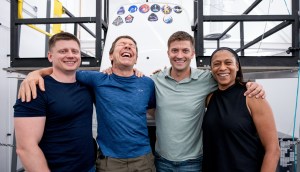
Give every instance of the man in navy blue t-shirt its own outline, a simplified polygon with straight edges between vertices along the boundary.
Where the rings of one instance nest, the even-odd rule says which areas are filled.
[[[46,91],[37,90],[37,98],[29,102],[25,102],[20,99],[18,99],[14,107],[14,123],[16,136],[17,152],[26,171],[59,172],[73,171],[80,172],[95,171],[95,154],[96,150],[92,134],[92,124],[93,100],[90,91],[87,87],[76,81],[76,70],[79,66],[81,62],[80,44],[78,39],[70,33],[62,32],[51,37],[49,44],[48,60],[52,63],[53,70],[48,76],[44,77]]]

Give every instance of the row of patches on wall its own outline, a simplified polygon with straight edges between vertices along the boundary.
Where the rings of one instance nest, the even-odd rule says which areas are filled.
[[[180,6],[176,5],[172,7],[171,5],[164,5],[160,6],[159,4],[155,4],[151,5],[151,8],[148,4],[144,4],[139,7],[135,5],[131,5],[126,11],[124,6],[121,6],[117,12],[118,17],[114,20],[112,24],[116,26],[118,26],[124,23],[124,19],[125,21],[125,23],[132,23],[134,18],[134,13],[138,11],[143,14],[145,14],[151,11],[151,15],[150,13],[147,20],[151,22],[155,22],[159,19],[156,13],[161,12],[164,14],[163,19],[162,17],[163,22],[169,24],[173,22],[172,13],[173,12],[177,14],[179,14],[182,12],[182,8]],[[125,16],[123,21],[122,15],[123,16]],[[124,14],[129,13],[128,15],[124,15]]]

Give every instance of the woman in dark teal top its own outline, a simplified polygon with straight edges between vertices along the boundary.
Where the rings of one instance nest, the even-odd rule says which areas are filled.
[[[230,48],[223,47],[216,50],[211,57],[211,70],[214,77],[218,83],[218,89],[207,97],[207,110],[203,122],[203,172],[275,172],[280,154],[277,132],[272,111],[267,101],[264,99],[249,98],[244,96],[246,89],[244,82],[238,55]]]

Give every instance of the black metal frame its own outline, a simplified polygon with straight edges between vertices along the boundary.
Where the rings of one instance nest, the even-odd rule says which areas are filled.
[[[236,51],[241,53],[241,59],[244,68],[251,67],[272,67],[276,66],[283,67],[294,67],[298,66],[300,41],[299,17],[298,13],[299,9],[299,0],[292,0],[292,15],[247,15],[252,10],[263,0],[257,0],[241,15],[225,15],[203,16],[203,1],[198,0],[198,2],[194,1],[194,14],[195,22],[193,28],[196,45],[196,60],[198,68],[199,67],[209,66],[209,56],[204,56],[204,40],[212,40],[217,41],[217,46],[219,46],[222,37],[226,35],[234,26],[240,23],[240,47]],[[82,27],[96,39],[95,52],[96,50],[96,57],[92,57],[82,52],[83,62],[89,61],[84,67],[100,67],[102,58],[102,46],[105,42],[107,30],[107,27],[109,0],[104,0],[104,7],[102,5],[102,0],[96,0],[96,17],[76,17],[64,8],[65,12],[71,18],[49,18],[27,19],[18,19],[17,14],[18,9],[17,0],[12,0],[11,5],[11,67],[44,67],[52,65],[48,61],[46,57],[38,58],[19,58],[20,26],[24,24],[47,24],[46,31],[49,31],[49,24],[60,23],[74,23],[74,27],[75,35],[79,24]],[[287,52],[292,52],[291,56],[244,56],[244,50],[262,40],[262,35],[259,36],[245,45],[244,42],[244,22],[248,22],[263,21],[282,21],[281,23],[268,31],[264,34],[263,39],[292,24],[292,47],[287,47]],[[218,38],[204,38],[203,29],[204,22],[229,22],[234,21]],[[90,31],[83,23],[96,23],[96,34]],[[104,20],[102,20],[102,10],[104,9]],[[49,16],[50,10],[49,8],[47,11],[47,17]],[[102,37],[102,30],[104,31],[104,35]]]
[[[21,25],[28,24],[46,24],[46,31],[50,30],[49,24],[55,24],[74,23],[74,31],[76,31],[79,25],[95,38],[96,42],[95,49],[96,54],[94,58],[84,53],[81,53],[82,57],[82,63],[81,67],[100,67],[101,62],[102,58],[102,53],[103,49],[102,47],[102,43],[104,44],[108,27],[107,23],[108,17],[108,8],[109,2],[108,0],[104,0],[104,7],[102,4],[102,0],[96,0],[96,17],[76,17],[73,15],[65,8],[64,9],[66,13],[70,18],[49,18],[50,9],[49,11],[50,1],[47,2],[47,18],[23,19],[18,19],[18,0],[11,0],[11,32],[10,39],[11,37],[10,59],[11,59],[10,64],[11,67],[46,67],[51,65],[46,56],[44,57],[24,58],[20,58],[19,54],[20,40],[20,36],[21,32],[20,29]],[[96,23],[96,32],[95,34],[86,27],[84,23]],[[102,18],[102,11],[104,8],[104,21]],[[102,37],[102,29],[104,34]]]
[[[292,15],[247,15],[250,11],[254,9],[262,0],[257,0],[241,15],[223,15],[203,16],[203,1],[198,0],[194,2],[194,13],[195,23],[192,29],[194,31],[196,55],[197,67],[205,67],[209,66],[209,56],[204,56],[204,40],[213,40],[217,41],[217,46],[219,47],[221,38],[237,24],[240,23],[240,48],[237,49],[236,52],[241,52],[241,59],[244,68],[259,67],[272,67],[276,66],[283,67],[297,67],[299,62],[299,53],[300,41],[299,43],[300,35],[299,20],[299,16],[298,12],[300,7],[299,4],[299,0],[292,0]],[[265,38],[290,25],[292,25],[292,47],[287,47],[287,53],[291,52],[293,54],[290,56],[244,56],[244,50]],[[262,39],[262,35],[259,36],[245,45],[244,42],[244,21],[249,21],[253,22],[258,21],[281,21],[283,22],[266,32]],[[227,22],[232,21],[234,22],[217,38],[204,38],[203,30],[203,26],[204,22]]]

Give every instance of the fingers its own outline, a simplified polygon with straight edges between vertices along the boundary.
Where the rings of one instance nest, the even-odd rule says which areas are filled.
[[[37,97],[37,85],[35,84],[38,84],[41,91],[45,91],[44,79],[40,76],[36,79],[38,80],[34,79],[30,80],[28,79],[29,84],[29,88],[25,87],[26,89],[26,98],[27,102],[31,101],[31,96],[34,99],[38,98]]]
[[[244,94],[244,95],[250,97],[254,97],[252,96],[257,94],[256,90],[257,92],[256,88],[257,90],[257,85],[256,85],[251,82],[249,82],[246,84],[247,90]],[[254,85],[256,86],[253,86]]]
[[[113,73],[113,72],[111,67],[108,68],[100,72],[110,75]]]
[[[264,98],[262,96],[264,95],[263,91],[260,89],[256,89],[254,90],[250,93],[249,93],[248,97],[262,98]]]
[[[30,88],[26,89],[26,94],[27,102],[30,101],[31,97],[31,95],[34,100],[37,96],[36,86],[35,82],[29,82],[29,87]]]
[[[252,97],[252,94],[250,94],[253,90],[252,91],[249,87],[246,92],[245,91],[244,96]]]
[[[254,97],[255,95],[255,98],[265,98],[265,91],[264,91],[262,86],[260,84],[253,82],[249,82],[246,84],[247,90],[244,94],[244,95],[250,97]]]
[[[154,74],[159,73],[161,70],[162,69],[158,69],[153,72],[151,73]]]
[[[264,99],[265,97],[265,92],[262,88],[262,90],[260,90],[260,92],[254,97],[259,98],[260,98]]]
[[[20,85],[18,93],[18,99],[22,99],[21,100],[23,103],[26,99],[25,93],[25,89],[24,86],[25,88],[23,81]]]
[[[30,102],[31,100],[31,87],[30,89],[31,85],[30,87],[30,81],[29,83],[27,82],[22,81],[24,82],[24,90],[25,94],[26,102]]]
[[[28,95],[27,90],[30,90],[30,87],[26,79],[22,81],[19,88],[18,95],[18,99],[21,99],[22,102],[26,102],[25,101],[29,102],[31,98],[31,94],[29,98],[28,99]]]
[[[251,97],[255,96],[255,97],[260,93],[261,89],[257,88],[256,89],[249,89],[249,91],[252,90],[251,91],[248,96]]]
[[[18,94],[18,98],[20,98],[22,102],[29,102],[33,99],[31,98],[35,99],[37,96],[37,89],[36,82],[34,80],[24,79],[20,85],[20,86]],[[45,89],[44,82],[42,77],[40,77],[38,81],[40,89],[43,91],[45,91]]]
[[[264,94],[265,96],[263,88],[260,84],[254,83],[256,84],[252,84],[252,88],[253,87],[257,86],[254,91],[253,91],[249,94],[251,94],[251,97],[255,96],[255,98],[264,98]]]
[[[136,73],[137,77],[143,77],[144,75],[141,71],[137,71]]]
[[[40,77],[38,82],[40,90],[43,91],[45,91],[44,79],[41,77]],[[35,92],[36,92],[36,91],[35,90]]]
[[[143,72],[142,72],[135,68],[133,68],[133,70],[136,76],[139,77],[143,77],[144,76]]]
[[[27,101],[25,102],[30,102],[33,97],[34,100],[37,96],[37,88],[36,84],[39,84],[40,89],[43,91],[45,91],[45,88],[44,81],[41,75],[36,71],[32,71],[34,72],[30,72],[27,76],[22,82],[20,85],[19,91],[18,94],[18,98],[20,98],[22,102]]]

